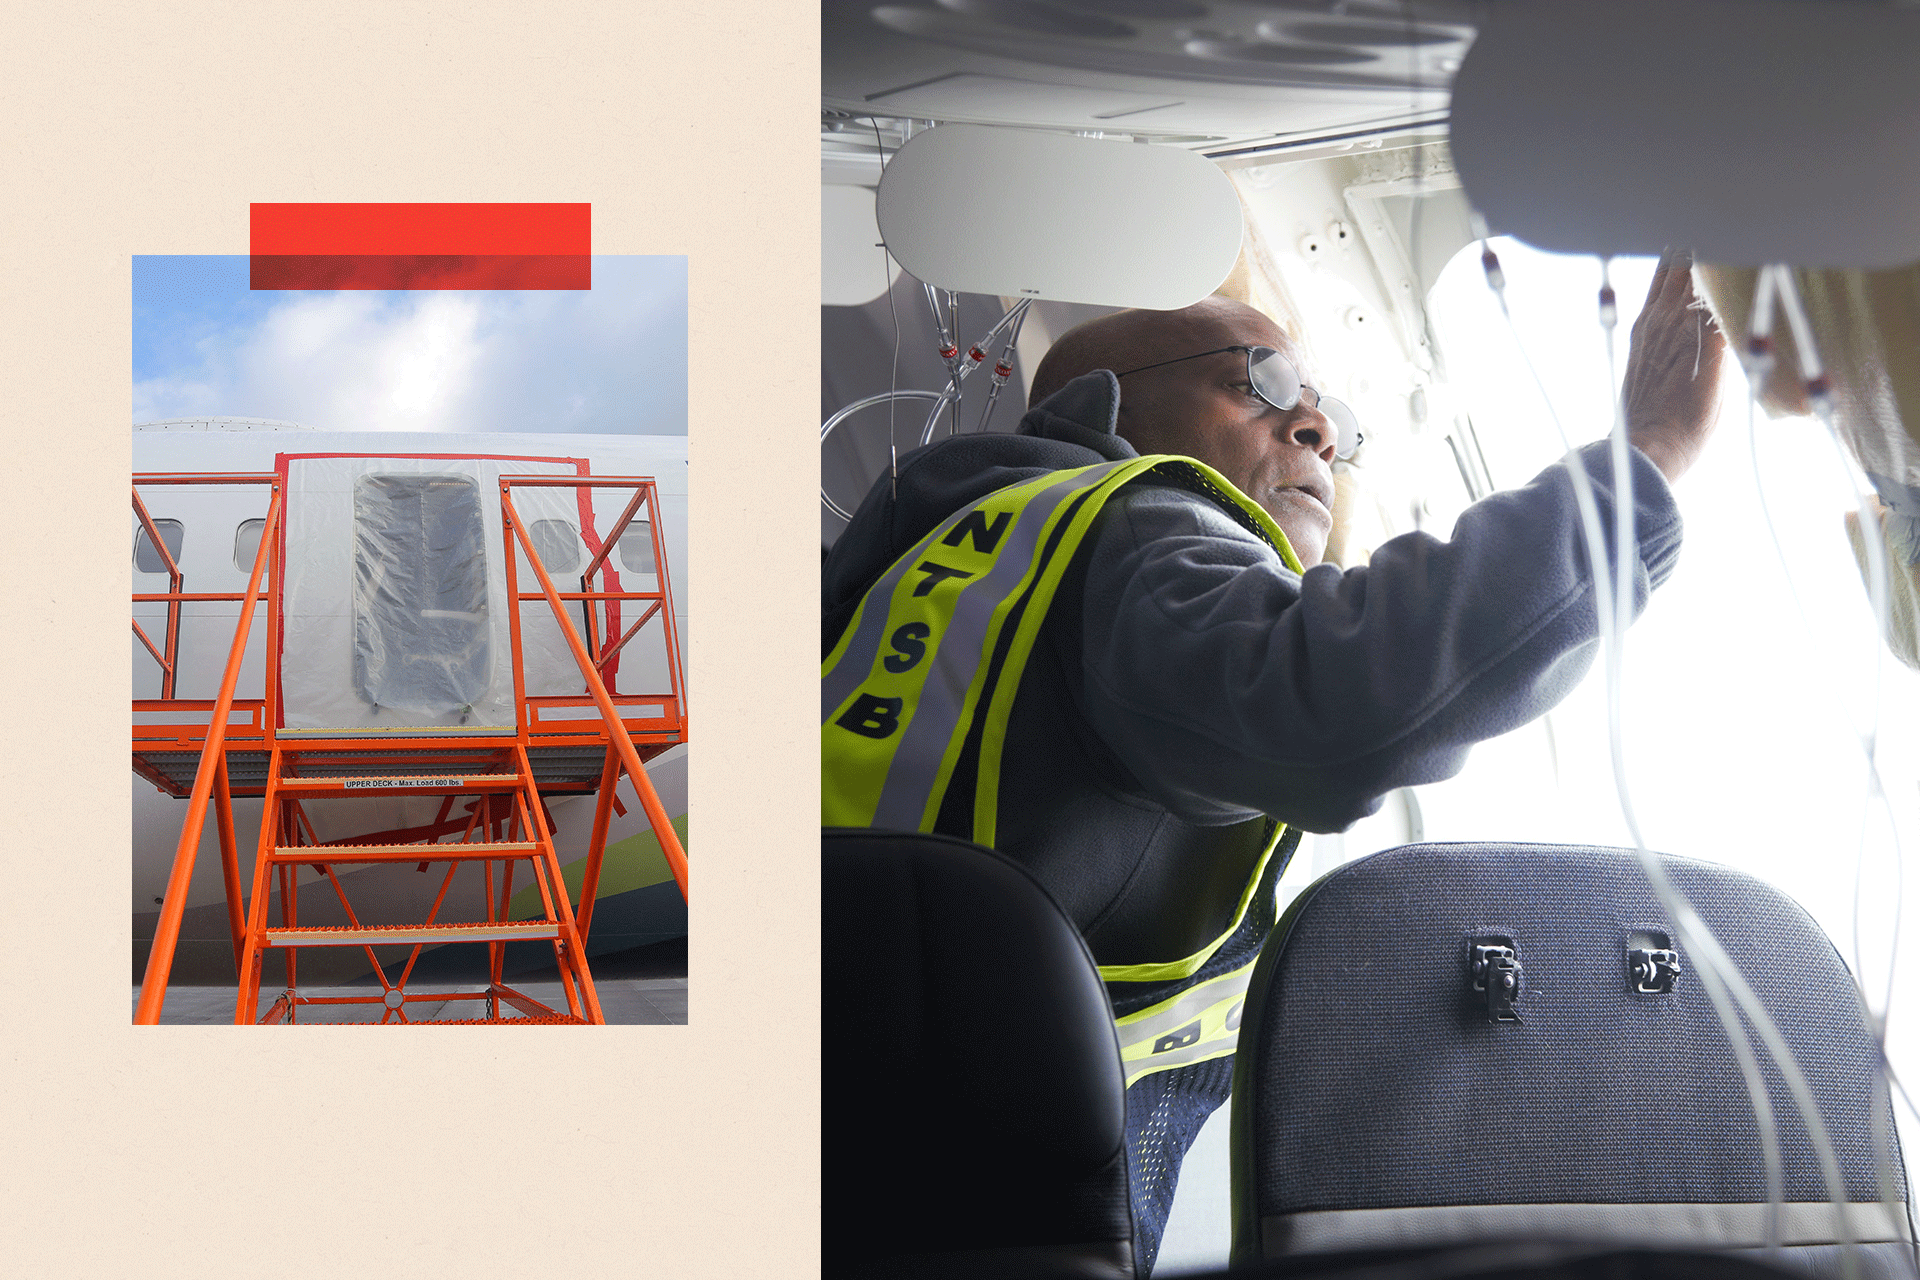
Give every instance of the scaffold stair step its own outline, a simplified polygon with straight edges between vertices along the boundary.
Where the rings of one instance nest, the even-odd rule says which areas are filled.
[[[456,791],[501,791],[518,789],[523,782],[518,774],[446,774],[303,777],[282,777],[279,783],[279,791],[290,798],[401,792],[442,793]]]
[[[474,842],[400,845],[340,845],[277,847],[271,853],[272,862],[318,865],[391,862],[413,863],[484,860],[533,857],[541,846],[532,842]]]
[[[561,936],[561,924],[548,920],[365,926],[269,926],[263,932],[265,947],[374,945],[386,943],[404,945],[553,939]]]
[[[390,1025],[431,1026],[472,1025],[588,1025],[588,1020],[577,1016],[562,1015],[491,1019],[444,1019],[410,1020],[404,1024],[385,1024]],[[356,1022],[333,1025],[381,1025],[373,1022]]]

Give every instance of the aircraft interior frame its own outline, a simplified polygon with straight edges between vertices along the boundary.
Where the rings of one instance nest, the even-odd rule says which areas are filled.
[[[1920,110],[1920,90],[1898,68],[1920,58],[1920,12],[1902,5],[1720,0],[1606,6],[1366,0],[873,4],[825,0],[822,50],[822,556],[832,578],[841,535],[890,503],[902,472],[958,436],[1016,433],[1038,369],[1062,334],[1121,309],[1168,313],[1213,296],[1255,309],[1296,344],[1322,395],[1354,407],[1365,443],[1330,463],[1332,535],[1301,581],[1363,593],[1370,560],[1448,531],[1543,468],[1568,477],[1594,615],[1594,674],[1540,718],[1480,741],[1460,774],[1396,788],[1356,824],[1306,837],[1265,894],[1276,923],[1245,1000],[1195,997],[1144,1041],[1106,962],[1129,1107],[1150,1061],[1232,1060],[1241,1016],[1281,1007],[1275,973],[1297,914],[1347,875],[1455,848],[1550,876],[1555,854],[1633,868],[1635,903],[1616,923],[1627,954],[1619,1006],[1636,1018],[1653,1008],[1634,974],[1672,968],[1731,1100],[1722,1129],[1643,1159],[1751,1178],[1721,1197],[1743,1222],[1667,1229],[1655,1208],[1580,1218],[1573,1233],[1599,1245],[1732,1250],[1820,1275],[1920,1274],[1896,1120],[1920,1123],[1901,1076],[1920,1048],[1906,1027],[1916,949],[1903,945],[1904,855],[1920,825],[1920,237],[1904,213],[1920,193],[1920,141],[1894,124]],[[837,1195],[887,1195],[858,1172],[863,1159],[939,1164],[987,1159],[910,1091],[888,1096],[946,1147],[826,1127],[827,1275],[1212,1274],[1221,1268],[1325,1264],[1357,1242],[1412,1251],[1569,1232],[1526,1186],[1478,1217],[1443,1199],[1272,1204],[1262,1137],[1273,1103],[1251,1065],[1235,1062],[1232,1099],[1196,1132],[1159,1231],[1141,1232],[1138,1166],[1131,1254],[1108,1223],[1056,1213],[1057,1236],[954,1185],[977,1229],[924,1213],[921,1228],[861,1232]],[[1649,603],[1634,491],[1647,483],[1639,341],[1661,284],[1684,277],[1698,346],[1671,359],[1719,375],[1718,430],[1669,491],[1687,520],[1687,557]],[[1689,859],[1723,864],[1811,914],[1814,951],[1840,943],[1844,1013],[1800,1008],[1774,988],[1752,928]],[[854,748],[828,756],[827,881],[859,900],[890,901],[879,839],[863,840]],[[1474,1002],[1537,981],[1511,926],[1491,917],[1461,924]],[[921,985],[898,977],[898,1019],[968,1018],[931,969]],[[829,914],[827,1021],[858,983],[840,915]],[[1483,1141],[1428,1115],[1409,1124],[1450,1137],[1407,1161],[1494,1160]],[[1502,1016],[1477,1014],[1458,1066],[1503,1079],[1481,1022],[1525,1024],[1526,997]],[[823,730],[882,736],[838,675],[822,705]],[[999,1108],[1019,1106],[1012,1051],[970,1063]],[[1862,1053],[1855,1126],[1832,1099],[1842,1038]],[[937,1057],[880,1027],[868,1051],[938,1073]],[[1114,1124],[1103,1066],[1085,1066],[1089,1126]],[[918,832],[930,842],[957,836],[952,799],[928,804]],[[926,844],[916,875],[959,875],[958,850]],[[1578,1077],[1640,1034],[1623,1027],[1567,1071]],[[970,917],[959,899],[918,908],[929,931]],[[859,644],[847,622],[827,629],[827,671]],[[1399,963],[1387,949],[1339,958],[1357,974]],[[945,643],[931,611],[907,658]],[[1543,1035],[1571,1009],[1536,993]],[[956,940],[940,963],[993,967]],[[1333,1150],[1304,1112],[1302,1150]],[[1330,1102],[1328,1128],[1366,1121]],[[1106,1171],[1073,1194],[1111,1195]],[[1071,956],[1046,981],[1082,981]],[[1420,1079],[1435,1109],[1451,1085]]]

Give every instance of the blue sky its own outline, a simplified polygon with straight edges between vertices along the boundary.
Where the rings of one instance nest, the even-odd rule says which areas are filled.
[[[133,260],[133,421],[197,416],[282,418],[327,430],[543,431],[682,435],[686,431],[687,283],[685,257],[595,256],[592,289],[585,291],[250,291],[247,258],[236,256],[136,256]]]

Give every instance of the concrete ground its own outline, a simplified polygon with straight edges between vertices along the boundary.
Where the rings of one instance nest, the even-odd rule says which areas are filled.
[[[684,940],[596,958],[592,963],[594,985],[606,1022],[611,1025],[686,1024],[689,1015]],[[164,1025],[231,1025],[237,989],[233,987],[175,985],[169,987],[160,1022]],[[484,1016],[484,1001],[413,999],[404,1005],[410,1022],[454,1020]],[[564,991],[552,966],[507,978],[506,985],[563,1013],[566,1009]],[[296,1016],[300,1023],[377,1023],[384,1008],[378,1004],[354,1005],[303,1005]],[[367,996],[379,993],[375,984],[300,988],[300,995],[309,997]],[[421,993],[485,991],[485,983],[423,983]],[[267,1012],[281,992],[269,983],[263,983],[256,1016]],[[133,987],[132,1000],[137,1003],[140,989]]]

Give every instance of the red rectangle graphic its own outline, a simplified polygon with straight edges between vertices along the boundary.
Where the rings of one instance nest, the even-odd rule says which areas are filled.
[[[430,255],[255,255],[250,258],[250,288],[257,290],[338,290],[357,289],[378,290],[481,289],[504,290],[583,290],[591,287],[591,259],[586,255],[492,255],[474,256]]]
[[[590,287],[591,207],[588,203],[258,204],[250,205],[250,286],[255,289],[586,289]]]
[[[510,203],[303,203],[267,204],[250,204],[250,252],[268,255],[576,255],[590,253],[590,204]]]

